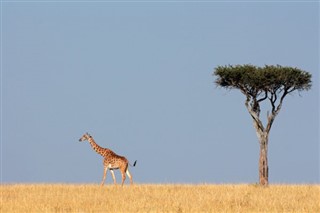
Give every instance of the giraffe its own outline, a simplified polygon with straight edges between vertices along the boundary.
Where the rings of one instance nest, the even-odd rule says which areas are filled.
[[[129,165],[133,167],[136,165],[136,160],[133,165],[130,164],[128,160],[124,157],[118,155],[111,150],[106,148],[100,147],[89,133],[85,133],[79,140],[79,142],[88,141],[94,150],[104,158],[103,163],[104,166],[103,177],[101,184],[101,186],[103,186],[106,178],[106,174],[108,170],[109,169],[112,175],[113,180],[115,185],[116,185],[116,179],[113,170],[120,169],[122,177],[122,183],[121,185],[122,187],[126,178],[126,174],[127,174],[130,180],[130,184],[133,185],[132,176],[129,171],[128,166]]]

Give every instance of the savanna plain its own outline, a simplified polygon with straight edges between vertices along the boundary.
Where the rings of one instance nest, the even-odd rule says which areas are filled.
[[[0,213],[8,212],[12,213],[29,212],[117,212],[320,212],[320,185],[288,185],[282,184],[263,187],[253,184],[218,185],[208,184],[197,184],[193,185],[183,184],[140,184],[120,186],[106,185],[102,187],[98,185],[88,184],[81,184],[77,185],[69,184],[1,184],[1,200]]]

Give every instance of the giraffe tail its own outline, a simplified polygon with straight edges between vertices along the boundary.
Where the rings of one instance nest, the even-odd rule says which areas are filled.
[[[138,160],[134,161],[133,165],[132,166],[129,162],[129,164],[131,167],[135,167],[137,161]]]

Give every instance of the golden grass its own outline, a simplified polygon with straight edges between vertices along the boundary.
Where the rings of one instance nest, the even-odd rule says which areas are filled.
[[[19,212],[90,212],[300,212],[320,212],[320,185],[271,185],[268,187],[262,187],[255,185],[190,185],[176,184],[160,185],[152,184],[148,185],[144,184],[138,184],[131,187],[127,185],[123,187],[109,185],[102,187],[95,185],[44,184],[19,184],[15,185],[1,185],[1,200],[0,213],[10,212],[14,213]]]

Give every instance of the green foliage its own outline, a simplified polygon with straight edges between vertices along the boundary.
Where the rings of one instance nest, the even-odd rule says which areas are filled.
[[[244,65],[238,65],[234,66],[230,65],[224,66],[219,66],[215,68],[214,75],[218,77],[215,82],[218,86],[224,87],[230,89],[234,88],[239,89],[243,92],[247,94],[255,97],[259,94],[263,92],[268,92],[275,93],[283,91],[289,93],[295,90],[301,91],[304,90],[309,90],[311,87],[311,74],[307,72],[297,68],[289,67],[285,67],[278,65],[266,65],[263,67],[259,67],[249,64]]]

